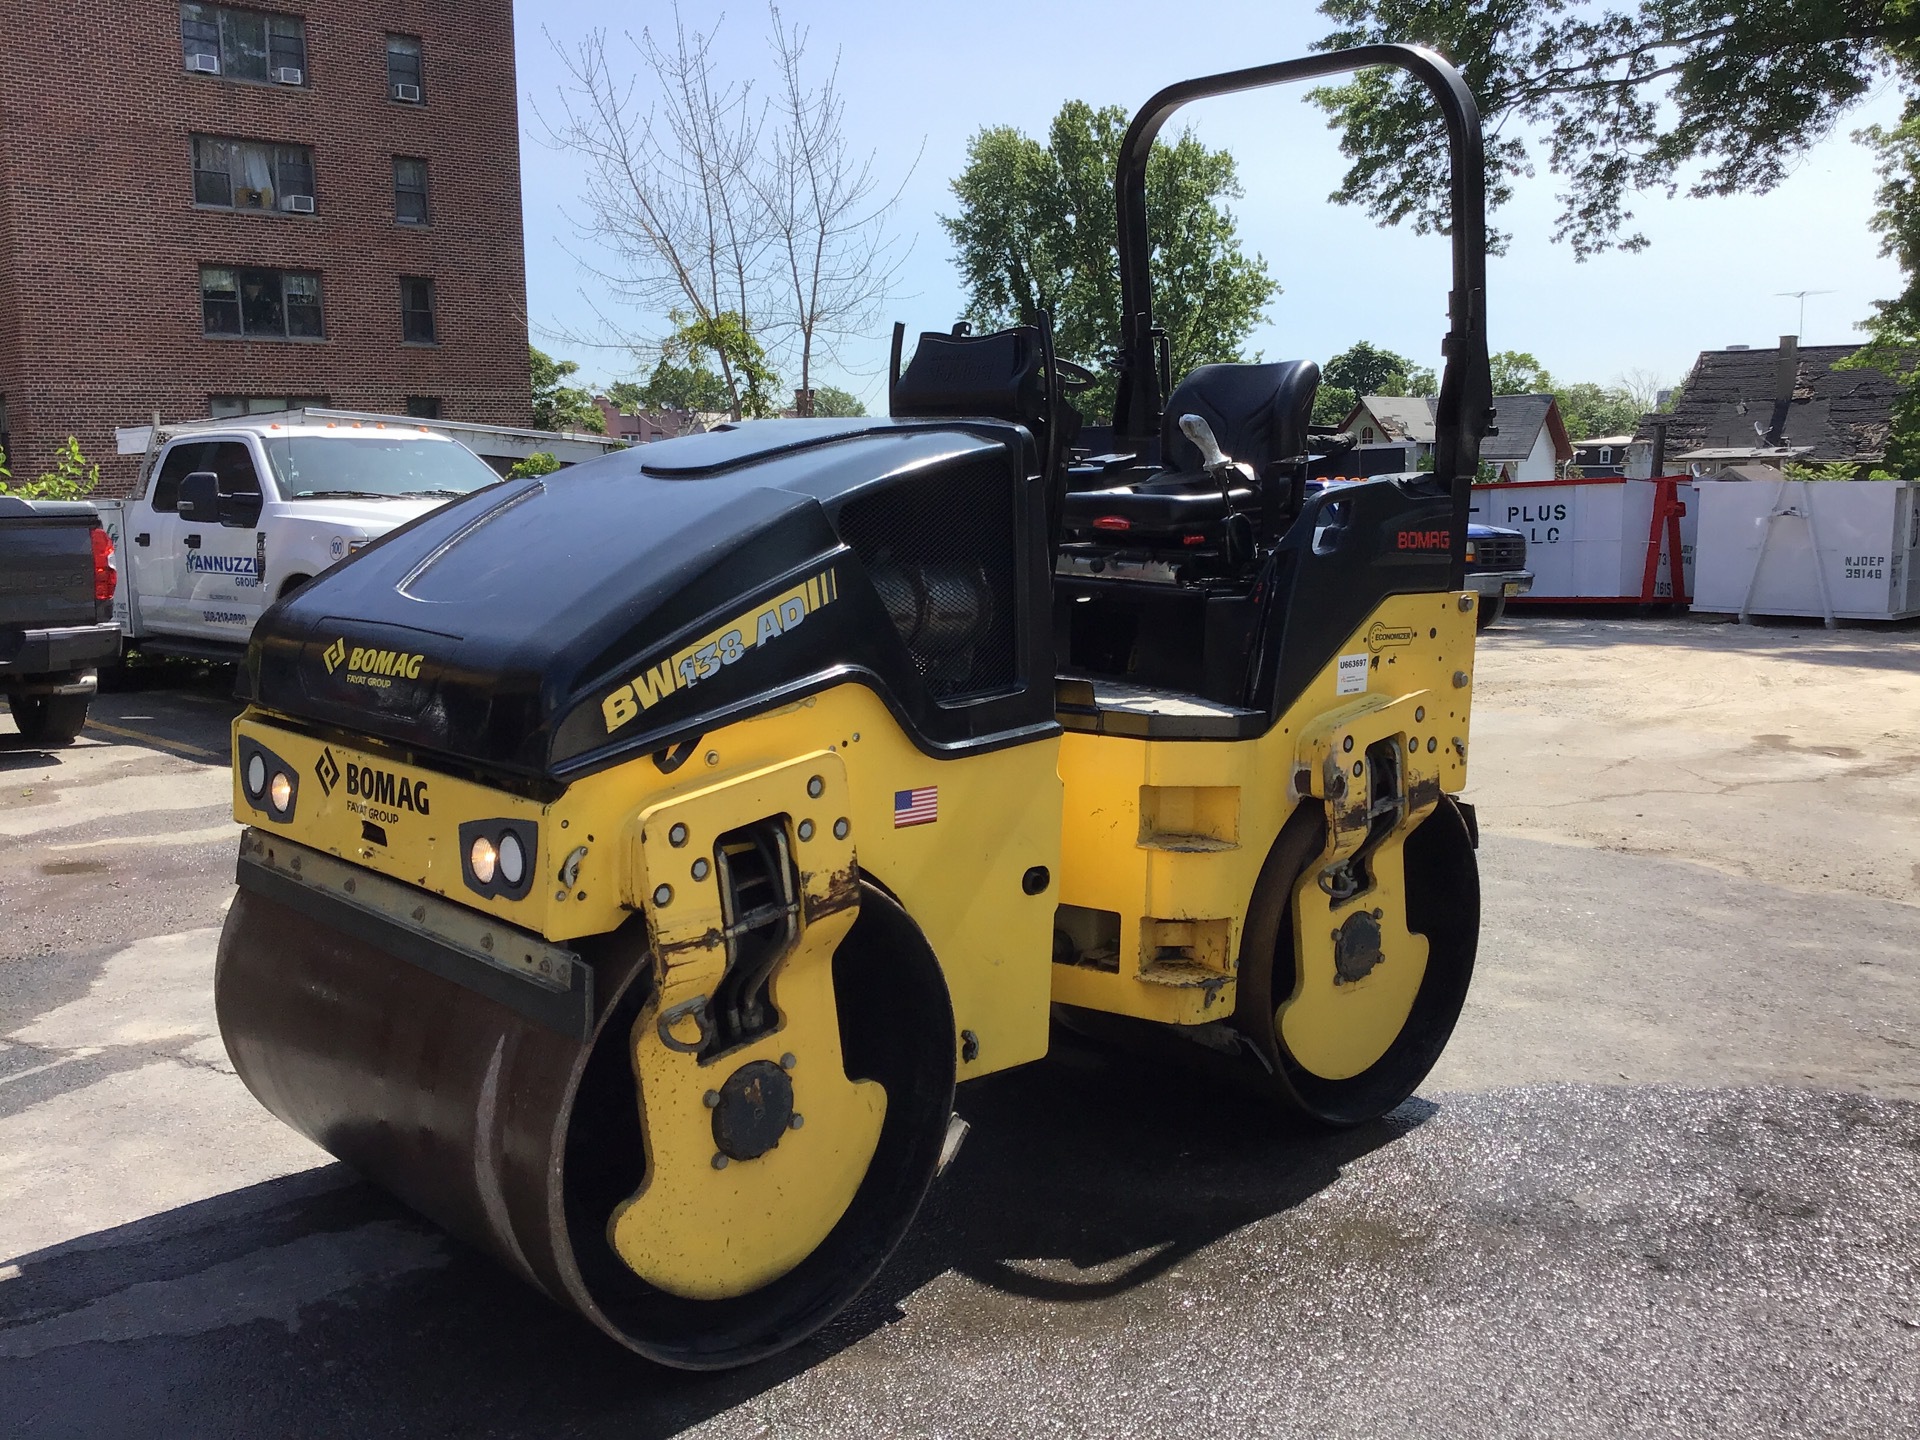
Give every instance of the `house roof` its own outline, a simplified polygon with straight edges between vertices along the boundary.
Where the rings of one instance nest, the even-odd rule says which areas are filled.
[[[1856,345],[1798,346],[1790,401],[1776,405],[1776,374],[1781,357],[1779,348],[1702,351],[1667,422],[1666,454],[1677,456],[1703,450],[1752,450],[1776,445],[1809,450],[1815,463],[1876,461],[1884,456],[1898,384],[1876,369],[1834,370],[1835,363],[1858,350]],[[1651,438],[1651,416],[1642,419],[1636,438]]]
[[[1523,460],[1531,453],[1543,424],[1549,427],[1557,462],[1570,460],[1574,452],[1554,397],[1550,395],[1495,396],[1495,428],[1501,433],[1487,436],[1481,444],[1481,459],[1494,463]],[[1437,401],[1430,397],[1364,396],[1341,427],[1351,431],[1363,412],[1370,414],[1389,440],[1431,444],[1435,437],[1434,413]]]
[[[1426,397],[1365,396],[1348,419],[1347,429],[1364,408],[1377,422],[1387,439],[1432,444],[1435,438],[1434,421],[1435,400]]]
[[[1555,399],[1551,394],[1495,396],[1494,427],[1499,433],[1488,435],[1481,444],[1480,455],[1483,462],[1496,463],[1524,460],[1532,451],[1543,426],[1549,430],[1556,462],[1573,459],[1574,451]]]
[[[1623,448],[1633,443],[1634,436],[1626,434],[1612,436],[1596,437],[1572,442],[1576,451],[1600,447]]]

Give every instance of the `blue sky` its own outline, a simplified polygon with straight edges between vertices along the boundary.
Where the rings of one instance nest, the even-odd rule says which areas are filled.
[[[1134,107],[1165,82],[1300,54],[1326,27],[1309,4],[1197,0],[1178,6],[1109,0],[1096,4],[961,5],[839,0],[787,0],[786,16],[811,26],[810,59],[825,64],[837,48],[850,136],[893,184],[909,171],[893,225],[912,246],[892,313],[914,330],[946,327],[964,304],[938,215],[953,212],[949,186],[977,129],[1004,122],[1039,136],[1066,99]],[[1806,300],[1805,343],[1849,343],[1872,302],[1898,290],[1898,273],[1867,228],[1874,179],[1870,156],[1847,137],[1859,125],[1896,118],[1899,98],[1889,89],[1849,119],[1770,196],[1700,200],[1644,195],[1632,205],[1652,249],[1576,263],[1567,247],[1551,244],[1555,183],[1543,170],[1493,222],[1513,235],[1508,254],[1490,261],[1490,336],[1495,349],[1531,350],[1559,379],[1608,382],[1634,369],[1677,381],[1701,349],[1741,343],[1763,346],[1798,328],[1798,304],[1777,291],[1827,290]],[[1175,119],[1236,156],[1247,194],[1234,208],[1245,244],[1263,255],[1283,291],[1249,344],[1270,359],[1327,356],[1362,338],[1434,365],[1443,328],[1447,262],[1443,240],[1375,228],[1362,213],[1325,203],[1343,170],[1334,133],[1294,92],[1277,90],[1196,105]],[[516,7],[530,321],[537,345],[582,363],[584,377],[601,383],[624,375],[622,356],[562,342],[557,336],[593,330],[595,283],[582,267],[567,211],[577,210],[586,177],[570,156],[546,148],[532,107],[550,104],[563,78],[552,42],[570,44],[596,25],[612,31],[614,56],[632,56],[620,32],[672,24],[668,5],[548,0]],[[765,78],[767,21],[762,6],[743,2],[726,8],[717,49],[742,78]],[[869,344],[848,349],[849,374],[821,376],[877,402],[884,389],[885,326]],[[620,312],[619,322],[641,336],[659,333],[660,318]],[[690,3],[683,12],[697,26],[723,11]]]

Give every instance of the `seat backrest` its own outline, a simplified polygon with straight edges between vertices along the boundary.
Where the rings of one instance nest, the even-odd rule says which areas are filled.
[[[1263,364],[1223,363],[1198,366],[1181,381],[1165,404],[1162,427],[1162,464],[1173,471],[1198,471],[1202,466],[1200,451],[1180,432],[1179,421],[1186,414],[1197,414],[1206,419],[1226,456],[1250,466],[1256,477],[1265,478],[1269,463],[1305,456],[1308,448],[1308,427],[1321,372],[1311,360]]]
[[[983,336],[922,333],[912,359],[893,388],[889,411],[894,418],[983,417],[1010,421],[1024,425],[1040,444],[1046,444],[1047,390],[1041,338],[1036,327],[1019,327]]]

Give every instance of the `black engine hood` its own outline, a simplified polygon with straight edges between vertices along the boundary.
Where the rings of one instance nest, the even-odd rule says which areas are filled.
[[[380,737],[406,748],[532,779],[563,779],[637,751],[656,750],[766,704],[857,674],[875,686],[926,749],[962,748],[1052,723],[1049,686],[1021,695],[1018,662],[994,694],[943,697],[926,690],[927,659],[911,648],[896,594],[876,592],[868,563],[891,564],[891,550],[842,543],[841,510],[885,491],[926,508],[929,501],[1003,516],[989,547],[1007,557],[1037,554],[1043,504],[1025,431],[995,422],[855,421],[759,421],[631,449],[545,476],[488,487],[401,527],[270,608],[255,629],[242,686],[257,705],[290,718]],[[1007,560],[1006,598],[993,602],[1023,663],[1045,591],[1044,561]]]

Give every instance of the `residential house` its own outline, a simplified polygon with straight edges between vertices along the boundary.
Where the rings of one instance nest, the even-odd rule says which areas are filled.
[[[592,401],[602,416],[607,436],[623,439],[635,444],[696,433],[704,433],[710,426],[710,418],[699,413],[668,410],[630,414],[622,412],[616,404],[605,395],[595,394]]]
[[[1783,336],[1777,348],[1732,347],[1701,352],[1672,413],[1644,418],[1635,439],[1651,441],[1655,421],[1666,421],[1665,453],[1668,472],[1689,468],[1701,475],[1776,475],[1784,463],[1873,465],[1883,459],[1900,385],[1878,369],[1835,369],[1837,363],[1859,349],[1853,345],[1801,346],[1796,336]]]
[[[1552,480],[1561,465],[1574,459],[1574,451],[1553,395],[1512,395],[1495,397],[1494,433],[1482,440],[1481,461],[1493,466],[1499,480]],[[1407,447],[1410,469],[1433,454],[1435,400],[1428,397],[1363,397],[1340,427],[1354,436],[1356,444],[1399,443]]]

